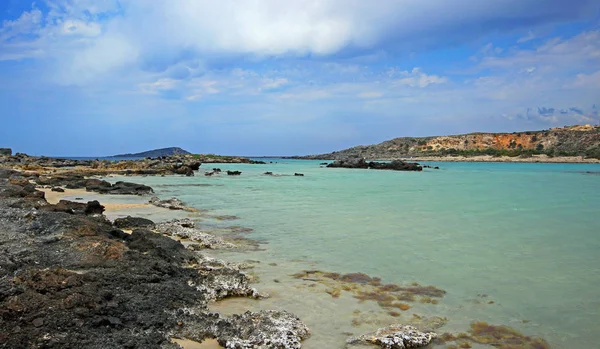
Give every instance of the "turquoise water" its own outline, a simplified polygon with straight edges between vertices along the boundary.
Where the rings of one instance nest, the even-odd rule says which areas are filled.
[[[419,283],[444,289],[448,294],[436,305],[414,303],[411,313],[446,316],[450,322],[441,331],[466,331],[471,321],[480,320],[499,325],[509,325],[529,335],[544,337],[554,348],[596,348],[600,320],[600,175],[600,165],[552,164],[437,163],[442,170],[426,170],[422,173],[321,168],[318,161],[272,159],[278,163],[263,165],[228,164],[204,165],[196,177],[147,177],[134,179],[153,186],[161,197],[175,196],[214,215],[236,215],[236,221],[204,220],[204,226],[238,225],[255,229],[248,237],[266,242],[264,251],[218,254],[234,260],[257,259],[264,262],[255,268],[262,281],[257,285],[274,293],[273,300],[259,304],[241,301],[238,306],[252,308],[283,305],[296,313],[313,328],[313,337],[306,344],[306,348],[333,347],[348,333],[377,328],[369,324],[352,327],[352,310],[373,307],[345,296],[335,299],[323,292],[308,292],[288,275],[309,268],[345,273],[360,272],[380,277],[387,283]],[[203,176],[202,171],[213,167],[244,172],[240,176]],[[386,319],[381,314],[382,323],[403,322],[403,317]],[[266,170],[283,176],[263,176]],[[477,294],[487,294],[484,303]],[[304,177],[292,176],[296,172],[305,173]],[[189,184],[207,184],[211,186],[193,186]],[[267,262],[279,264],[269,268]]]

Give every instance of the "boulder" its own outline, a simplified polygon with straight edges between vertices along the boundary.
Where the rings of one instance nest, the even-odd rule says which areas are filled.
[[[172,198],[164,200],[160,200],[157,196],[153,196],[149,202],[151,204],[158,207],[161,207],[173,210],[183,210],[192,212],[196,211],[196,209],[186,206],[185,203],[180,200],[176,198]]]
[[[241,175],[242,172],[240,171],[229,171],[228,169],[227,174],[228,175],[233,176],[237,175]]]
[[[10,148],[0,148],[0,156],[12,156],[12,149]]]
[[[357,337],[348,340],[348,344],[374,344],[386,349],[396,349],[415,348],[427,346],[437,335],[433,332],[420,332],[415,327],[398,324],[394,324],[385,328],[381,328],[374,332]]]
[[[128,216],[124,218],[118,218],[112,223],[117,227],[121,229],[133,229],[140,228],[155,229],[155,223],[151,220],[139,217],[134,217]]]
[[[63,188],[59,187],[52,187],[51,190],[53,192],[65,192],[65,190]]]
[[[65,200],[60,200],[57,204],[53,205],[46,205],[39,208],[43,211],[56,212],[63,212],[71,214],[82,215],[102,214],[104,211],[104,207],[96,200],[85,203],[81,203]]]

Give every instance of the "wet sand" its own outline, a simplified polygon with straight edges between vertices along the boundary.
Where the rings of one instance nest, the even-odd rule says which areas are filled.
[[[178,344],[184,349],[224,349],[224,347],[220,346],[216,339],[207,339],[202,342],[198,342],[186,339],[171,338],[173,342]]]
[[[40,188],[37,190],[44,191],[46,200],[51,204],[57,204],[61,199],[75,197],[80,197],[84,200],[76,200],[86,202],[84,201],[96,200],[100,194],[89,192],[84,189],[64,189],[64,192],[54,192],[46,188]],[[107,212],[115,212],[127,209],[137,209],[150,208],[155,206],[148,203],[122,203],[116,202],[108,203],[103,200],[99,200]]]

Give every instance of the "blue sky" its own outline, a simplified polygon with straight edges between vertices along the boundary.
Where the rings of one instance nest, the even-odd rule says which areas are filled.
[[[395,137],[452,134],[479,131],[512,131],[542,129],[570,124],[599,123],[600,98],[600,2],[596,0],[427,0],[244,0],[52,0],[32,1],[6,0],[0,1],[0,146],[36,155],[99,156],[177,145],[194,152],[245,155],[290,155],[328,152],[356,145],[376,143]]]

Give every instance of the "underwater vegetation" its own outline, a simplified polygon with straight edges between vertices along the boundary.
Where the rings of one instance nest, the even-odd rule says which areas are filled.
[[[327,286],[326,292],[334,298],[340,297],[343,291],[350,292],[352,296],[362,302],[367,300],[377,302],[379,306],[383,307],[396,314],[398,309],[402,311],[409,310],[412,306],[406,303],[418,301],[422,303],[437,304],[438,302],[437,298],[442,298],[447,292],[434,286],[423,286],[417,283],[413,283],[405,286],[394,284],[382,284],[380,277],[372,277],[363,273],[353,273],[345,274],[326,272],[315,270],[307,270],[299,273],[291,275],[298,279],[320,283]]]
[[[438,344],[442,344],[450,342],[456,342],[456,345],[447,348],[470,348],[472,343],[487,345],[502,349],[549,349],[550,345],[543,339],[538,337],[533,337],[527,336],[510,327],[502,325],[490,325],[485,322],[473,322],[468,333],[460,333],[456,335],[448,333],[444,333],[434,341]]]

